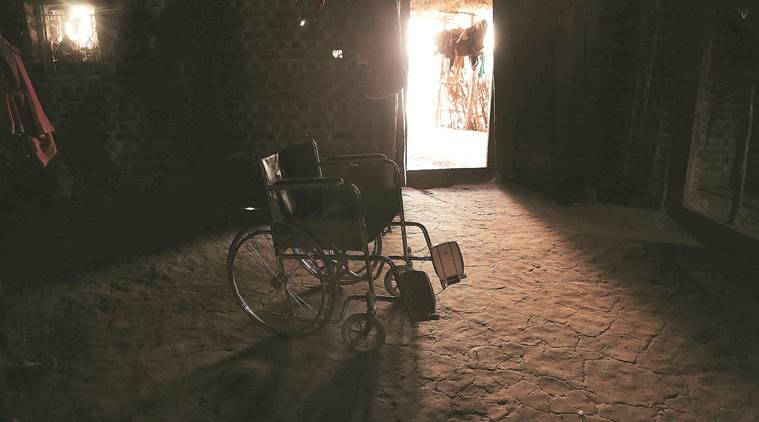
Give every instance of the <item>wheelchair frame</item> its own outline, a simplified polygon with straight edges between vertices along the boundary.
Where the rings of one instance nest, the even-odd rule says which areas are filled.
[[[256,231],[249,227],[240,232],[232,243],[228,257],[228,275],[237,300],[249,316],[277,335],[305,335],[316,331],[328,321],[337,322],[343,319],[351,302],[361,301],[366,303],[366,312],[351,315],[343,324],[342,335],[346,344],[355,350],[365,352],[377,350],[384,342],[384,328],[375,315],[377,301],[402,302],[411,322],[417,325],[407,301],[392,285],[393,278],[397,282],[405,271],[412,270],[414,263],[432,261],[444,288],[464,278],[463,261],[459,253],[453,273],[438,270],[444,265],[433,259],[433,245],[427,228],[421,223],[406,220],[400,173],[397,163],[382,154],[360,154],[335,156],[323,161],[319,160],[315,141],[311,140],[315,157],[316,177],[284,178],[277,165],[267,167],[268,162],[274,155],[260,159],[261,168],[271,220],[255,224]],[[303,298],[294,293],[287,293],[287,280],[282,280],[280,275],[286,275],[284,261],[297,260],[329,296],[318,312],[312,324],[292,332],[274,328],[253,311],[249,303],[241,295],[240,284],[235,269],[235,263],[241,244],[251,237],[246,234],[262,233],[261,227],[268,227],[277,261],[277,273],[268,268],[274,277],[270,282],[273,289],[282,289],[292,312],[296,305],[305,310]],[[398,212],[390,221],[381,222],[382,227],[374,240],[370,239],[367,230],[367,210],[362,208],[362,194],[357,186],[342,178],[323,177],[323,170],[340,168],[356,169],[367,165],[388,167],[392,170],[394,195],[397,199]],[[335,244],[325,245],[324,234],[319,235],[319,223],[329,221],[323,215],[310,219],[299,218],[293,212],[293,197],[299,192],[318,192],[321,196],[328,192],[339,192],[348,198],[352,208],[361,211],[351,217],[333,219],[338,222],[344,220],[358,228],[358,242],[347,246]],[[369,284],[366,293],[346,296],[337,319],[331,320],[337,285],[354,284],[365,280]],[[403,255],[381,255],[382,237],[391,232],[394,227],[400,228]],[[408,227],[418,228],[423,234],[429,255],[412,255],[408,240]],[[385,278],[385,287],[390,295],[377,295],[374,282],[380,276],[386,264],[388,268]],[[361,262],[364,266],[356,272],[350,269],[350,262]],[[290,240],[291,244],[283,241],[286,232],[294,232],[292,236],[301,240]],[[369,244],[375,241],[375,253],[370,253]],[[436,313],[425,320],[438,319]],[[361,252],[352,256],[347,252]],[[314,262],[306,266],[307,259]]]

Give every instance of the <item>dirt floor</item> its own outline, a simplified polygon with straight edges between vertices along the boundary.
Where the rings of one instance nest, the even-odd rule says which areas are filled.
[[[484,132],[469,130],[459,130],[434,126],[428,127],[422,126],[418,127],[412,125],[409,129],[408,153],[407,160],[409,170],[421,170],[459,168],[487,168],[488,132]]]
[[[6,289],[10,331],[9,401],[17,421],[463,421],[467,420],[578,421],[751,421],[759,419],[759,263],[705,249],[680,231],[661,213],[598,205],[559,206],[538,194],[486,185],[405,191],[410,217],[427,225],[435,242],[458,239],[466,259],[468,279],[438,294],[441,320],[412,328],[397,305],[381,305],[380,315],[388,332],[387,343],[376,356],[349,353],[340,341],[339,325],[328,325],[310,337],[287,340],[272,338],[246,319],[232,297],[225,273],[225,255],[235,230],[211,230],[182,244],[58,272],[36,271],[34,278]],[[391,233],[385,245],[400,243]],[[348,313],[361,311],[358,303]]]

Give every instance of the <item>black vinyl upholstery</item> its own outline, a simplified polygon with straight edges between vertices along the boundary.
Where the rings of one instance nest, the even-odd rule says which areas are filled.
[[[292,145],[277,153],[261,159],[261,169],[265,184],[269,188],[270,210],[274,218],[282,218],[299,225],[307,231],[313,234],[324,247],[349,250],[362,250],[367,242],[380,234],[383,229],[389,225],[401,210],[400,191],[395,174],[395,165],[382,157],[369,161],[342,161],[320,166],[318,149],[314,140]],[[366,234],[361,233],[365,227]]]

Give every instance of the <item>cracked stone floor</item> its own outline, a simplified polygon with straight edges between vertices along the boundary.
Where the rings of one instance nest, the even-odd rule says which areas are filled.
[[[396,306],[381,304],[380,315],[388,331],[387,343],[376,356],[357,355],[344,349],[337,325],[328,325],[312,336],[287,341],[270,337],[245,318],[232,297],[225,277],[224,258],[234,232],[227,229],[174,248],[102,264],[8,292],[10,323],[10,401],[19,421],[495,421],[755,421],[759,414],[759,263],[700,247],[660,213],[601,205],[562,207],[536,193],[485,185],[405,191],[410,218],[427,224],[434,242],[457,239],[466,258],[468,279],[438,294],[441,320],[413,329]],[[399,239],[389,237],[385,245],[399,244]]]

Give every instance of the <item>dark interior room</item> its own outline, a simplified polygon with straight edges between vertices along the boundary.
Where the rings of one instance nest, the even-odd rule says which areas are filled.
[[[577,422],[757,421],[759,410],[759,3],[751,0],[4,0],[0,1],[0,422],[179,421],[550,421]]]

